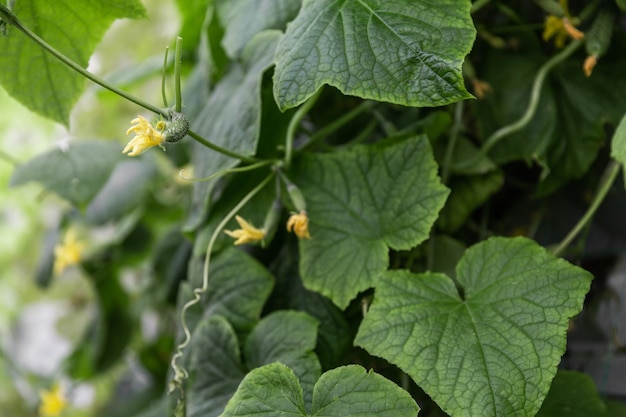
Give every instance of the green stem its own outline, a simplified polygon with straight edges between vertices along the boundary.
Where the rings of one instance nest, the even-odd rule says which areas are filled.
[[[582,41],[572,41],[566,48],[542,65],[536,75],[532,86],[530,100],[526,110],[520,119],[513,123],[502,127],[496,131],[486,140],[484,144],[474,157],[459,163],[454,166],[455,169],[466,169],[470,167],[479,160],[487,155],[488,152],[500,141],[505,137],[518,131],[525,127],[530,121],[534,115],[538,106],[541,93],[541,89],[547,75],[552,68],[563,61],[572,54],[582,45]]]
[[[316,132],[309,138],[309,141],[299,148],[301,150],[306,149],[321,139],[326,137],[339,129],[362,113],[372,108],[376,103],[372,101],[363,101],[361,104]]]
[[[165,84],[167,68],[167,64],[169,49],[169,47],[166,47],[165,50],[163,68],[162,77],[161,88],[162,98],[165,108],[169,108],[166,92]]]
[[[182,39],[179,35],[176,40],[175,58],[174,65],[175,91],[175,111],[180,113],[182,109],[182,103],[181,80],[181,73],[182,51]]]
[[[208,141],[201,136],[191,130],[186,133],[195,140],[205,146],[215,151],[239,160],[250,163],[258,162],[258,159],[242,155],[219,146]]]
[[[184,168],[179,172],[179,176],[185,180],[192,182],[197,182],[208,181],[214,179],[219,178],[228,174],[234,173],[238,173],[250,171],[274,164],[278,161],[275,160],[265,160],[257,163],[240,167],[222,170],[215,173],[207,177],[200,178],[186,177],[182,175]]]
[[[607,167],[600,183],[598,191],[592,203],[583,216],[574,227],[555,249],[551,250],[555,256],[559,256],[566,249],[592,218],[595,213],[603,201],[619,173],[621,166],[617,161],[612,160]]]
[[[0,3],[0,18],[6,22],[14,26],[28,37],[65,64],[83,76],[97,84],[130,101],[144,108],[162,116],[167,117],[167,109],[162,109],[129,94],[113,86],[104,80],[86,70],[50,45],[24,25],[17,17],[14,13],[5,6]]]
[[[188,377],[188,372],[177,364],[177,360],[183,356],[183,350],[189,345],[191,338],[191,334],[186,322],[186,313],[189,309],[200,301],[202,296],[208,290],[209,270],[211,255],[215,241],[226,225],[241,209],[246,204],[262,189],[268,184],[276,173],[272,172],[242,199],[222,220],[218,225],[213,233],[207,246],[203,271],[203,279],[201,287],[197,288],[193,290],[194,297],[182,306],[180,315],[182,328],[186,338],[176,347],[176,351],[171,360],[171,365],[175,375],[172,386],[170,386],[170,392],[177,388],[182,390],[182,381]]]
[[[463,108],[463,101],[458,101],[455,106],[454,121],[451,129],[449,141],[447,146],[446,151],[442,165],[442,171],[441,176],[443,184],[447,184],[449,178],[450,172],[450,167],[456,146],[457,141],[459,136],[460,129],[462,124]]]
[[[305,115],[309,112],[321,94],[321,88],[317,93],[310,97],[294,114],[291,119],[287,129],[285,141],[285,149],[284,166],[287,171],[291,163],[293,152],[293,143],[296,131]]]

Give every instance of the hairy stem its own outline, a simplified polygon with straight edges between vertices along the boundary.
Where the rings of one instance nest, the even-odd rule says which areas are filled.
[[[285,141],[285,148],[284,167],[288,170],[291,163],[293,152],[293,143],[297,129],[303,119],[313,106],[319,97],[322,91],[321,89],[306,101],[295,113],[292,117],[288,126]]]

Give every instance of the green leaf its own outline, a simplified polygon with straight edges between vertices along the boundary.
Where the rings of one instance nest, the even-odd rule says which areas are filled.
[[[300,8],[301,0],[219,0],[216,4],[218,13],[221,21],[225,27],[225,31],[222,45],[231,58],[237,58],[246,45],[257,33],[267,29],[273,29],[284,30],[287,23],[295,18]]]
[[[86,220],[93,224],[103,224],[109,221],[120,217],[142,204],[150,189],[151,184],[157,174],[157,168],[153,157],[149,158],[144,157],[139,159],[132,159],[124,160],[115,167],[108,180],[89,204],[86,211]]]
[[[570,371],[559,370],[556,375],[553,381],[547,396],[536,416],[537,417],[586,417],[590,416],[599,417],[607,416],[607,408],[604,402],[599,396],[594,383],[591,377],[582,373]]]
[[[611,144],[611,156],[621,163],[624,169],[626,162],[626,113],[622,118],[613,136]],[[625,180],[626,178],[626,170],[624,170]]]
[[[194,332],[193,339],[190,349],[191,354],[190,377],[187,392],[188,397],[186,405],[188,417],[205,417],[218,416],[234,393],[245,375],[245,371],[240,361],[240,352],[236,334],[229,322],[221,316],[212,316],[201,321]]]
[[[84,78],[69,68],[28,38],[15,27],[11,27],[8,37],[0,37],[0,82],[10,95],[33,111],[65,125],[69,125],[69,112],[79,97],[85,85]],[[79,7],[73,0],[34,0],[15,2],[14,12],[24,25],[31,29],[48,43],[82,67],[86,67],[91,54],[109,26],[117,18],[143,18],[147,13],[139,0],[95,0],[81,3]]]
[[[360,326],[355,343],[374,355],[384,358],[407,372],[442,409],[452,416],[534,416],[539,409],[548,391],[565,346],[569,318],[579,312],[592,277],[589,273],[555,257],[530,239],[519,238],[492,238],[469,248],[457,266],[458,289],[449,277],[436,273],[413,274],[408,271],[388,271],[377,286],[374,303]]]
[[[442,185],[437,175],[437,168],[426,136],[419,136],[400,142],[384,141],[372,146],[358,146],[351,150],[325,155],[306,155],[296,163],[297,171],[293,179],[306,198],[312,240],[300,240],[301,263],[300,268],[304,286],[329,297],[339,307],[344,308],[359,292],[376,285],[381,274],[388,268],[388,249],[405,250],[410,249],[425,240],[448,194],[447,188]]]
[[[474,210],[481,206],[489,197],[500,189],[504,182],[504,176],[500,170],[492,171],[484,175],[461,177],[453,177],[450,183],[451,193],[437,221],[437,225],[444,231],[448,233],[453,233],[466,223],[467,220]]]
[[[281,33],[277,31],[264,31],[256,36],[248,45],[242,54],[241,65],[234,65],[213,91],[205,107],[192,126],[193,130],[216,145],[250,157],[255,154],[260,133],[261,111],[261,85],[263,74],[272,64],[272,57]],[[194,175],[199,178],[205,178],[221,170],[231,168],[237,165],[239,161],[194,142],[192,161],[195,168]],[[207,213],[209,197],[217,180],[198,182],[194,186],[192,209],[184,230],[193,231],[201,224]]]
[[[119,144],[113,142],[90,140],[74,141],[40,155],[18,167],[13,174],[10,182],[11,186],[21,185],[30,181],[35,181],[74,204],[80,206],[90,201],[107,181],[115,165],[124,158]]]
[[[409,394],[385,378],[373,372],[367,372],[362,367],[354,365],[337,368],[323,374],[315,386],[310,415],[306,413],[302,390],[296,376],[291,369],[280,363],[274,363],[251,371],[243,381],[224,411],[223,417],[247,417],[270,416],[274,417],[301,416],[326,416],[357,417],[373,416],[382,417],[415,417],[420,409]]]
[[[318,359],[313,350],[316,345],[318,321],[304,312],[288,311],[278,311],[267,316],[255,327],[246,342],[245,354],[247,369],[253,369],[277,361],[289,366],[300,379],[303,389],[305,399],[310,403],[313,393],[313,388],[321,373],[321,367]]]
[[[210,267],[209,285],[202,302],[204,316],[217,315],[224,316],[238,332],[248,332],[258,321],[264,304],[272,291],[274,279],[264,266],[255,259],[241,250],[231,247],[217,255],[213,255]],[[189,272],[189,280],[194,287],[200,287],[202,282],[202,273],[204,262],[204,257],[199,261],[195,261]]]
[[[194,332],[192,345],[191,376],[189,383],[189,398],[187,402],[188,417],[207,417],[220,415],[229,400],[235,392],[247,369],[253,369],[277,361],[290,366],[298,377],[304,381],[306,396],[310,403],[315,382],[321,373],[320,365],[313,351],[317,333],[317,322],[305,313],[290,311],[280,311],[271,314],[259,322],[247,339],[244,351],[245,366],[241,364],[241,356],[236,334],[229,322],[221,316],[214,316],[203,319]]]
[[[607,122],[616,126],[626,111],[626,97],[621,92],[626,90],[626,80],[622,75],[626,60],[621,52],[626,45],[626,39],[615,37],[611,48],[615,53],[604,56],[590,77],[585,77],[580,67],[581,60],[577,58],[569,60],[556,67],[548,76],[542,90],[537,111],[528,125],[520,131],[506,137],[492,149],[490,155],[499,164],[515,160],[537,161],[544,170],[538,191],[539,195],[547,195],[570,180],[581,176],[587,172],[606,139],[604,126]],[[497,129],[519,119],[528,105],[531,83],[539,67],[546,59],[541,45],[532,40],[522,38],[519,52],[491,50],[488,54],[483,77],[492,85],[494,93],[475,103],[485,137]]]
[[[325,84],[336,87],[345,94],[410,106],[439,106],[471,97],[464,87],[461,68],[464,57],[471,49],[476,34],[470,15],[470,2],[454,0],[431,2],[417,0],[304,0],[301,10],[295,20],[288,25],[287,30],[277,49],[274,94],[281,109],[294,107],[302,103]]]

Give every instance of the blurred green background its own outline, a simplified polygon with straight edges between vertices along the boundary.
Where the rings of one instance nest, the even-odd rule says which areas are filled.
[[[37,286],[35,276],[46,233],[58,223],[66,204],[34,183],[10,189],[9,183],[15,163],[23,162],[66,141],[84,138],[100,138],[119,142],[121,151],[128,139],[125,134],[131,119],[142,113],[142,109],[88,83],[86,90],[72,113],[70,130],[30,112],[0,89],[0,408],[2,417],[36,416],[40,390],[49,389],[62,372],[61,363],[81,337],[93,312],[91,289],[77,268],[55,280],[45,290]],[[126,19],[115,21],[90,60],[89,70],[108,79],[148,101],[161,105],[160,82],[164,48],[172,45],[179,28],[178,12],[174,0],[142,0],[148,11],[148,18],[139,21]],[[71,404],[63,416],[96,416],[96,411],[110,396],[113,388],[129,364],[116,367],[100,380],[78,385],[73,382],[70,398]]]

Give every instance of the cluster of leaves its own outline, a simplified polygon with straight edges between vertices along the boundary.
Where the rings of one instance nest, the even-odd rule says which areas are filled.
[[[281,173],[251,198],[238,214],[259,225],[280,201],[282,221],[296,208],[281,177],[297,185],[306,202],[311,239],[298,239],[280,227],[265,238],[265,247],[233,248],[227,236],[220,234],[212,251],[207,292],[184,315],[192,339],[179,364],[188,374],[176,412],[190,417],[271,415],[386,416],[466,416],[611,416],[624,411],[601,400],[587,375],[556,370],[565,349],[569,319],[580,312],[593,276],[542,247],[560,240],[565,232],[539,228],[532,212],[540,204],[550,208],[573,179],[596,183],[598,162],[608,160],[608,139],[615,128],[614,157],[623,163],[626,125],[617,126],[626,109],[626,87],[623,26],[612,25],[610,46],[589,78],[581,71],[583,53],[573,53],[552,65],[541,88],[537,107],[529,121],[487,149],[479,150],[493,133],[523,117],[532,99],[532,86],[547,61],[558,52],[541,40],[540,29],[545,10],[520,1],[498,2],[472,10],[469,1],[373,0],[179,0],[187,68],[184,111],[196,133],[217,145],[258,162],[258,169],[221,175],[247,163],[188,140],[130,161],[121,155],[119,143],[80,139],[17,167],[11,184],[37,181],[73,204],[65,221],[90,229],[113,223],[116,234],[82,262],[96,290],[100,312],[84,342],[67,361],[71,377],[88,378],[108,370],[137,336],[140,308],[149,308],[179,323],[184,306],[203,283],[207,245],[227,214],[266,176]],[[32,109],[64,124],[82,88],[82,80],[17,32],[0,41],[0,81],[10,93]],[[17,2],[13,11],[42,37],[83,65],[112,18],[142,16],[143,7],[135,0],[93,2],[77,16],[68,2]],[[163,324],[157,339],[137,343],[142,364],[152,374],[160,401],[143,416],[173,413],[177,403],[165,394],[171,355],[186,333]],[[147,261],[150,267],[142,297],[133,303],[118,282],[122,269]],[[190,164],[198,181],[188,188],[167,178],[160,156],[177,169]],[[588,28],[601,10],[619,15],[618,4],[606,1],[580,11],[582,29]],[[491,92],[471,102],[464,81],[489,84]],[[52,247],[38,272],[43,284],[51,278]],[[37,59],[42,65],[22,65]]]

